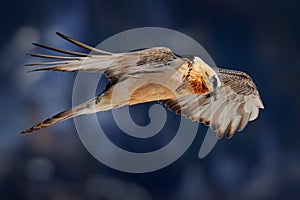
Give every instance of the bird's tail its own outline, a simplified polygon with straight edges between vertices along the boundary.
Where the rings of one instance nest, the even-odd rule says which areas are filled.
[[[110,100],[104,97],[106,96],[101,95],[72,108],[59,113],[43,121],[28,129],[21,132],[21,134],[24,134],[32,132],[52,125],[80,115],[89,114],[95,113],[101,111],[108,110],[112,108]]]

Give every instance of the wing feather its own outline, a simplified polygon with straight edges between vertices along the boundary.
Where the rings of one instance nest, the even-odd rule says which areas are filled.
[[[41,68],[34,69],[31,71],[50,70],[68,72],[80,71],[95,72],[103,72],[112,82],[116,82],[124,75],[133,76],[139,73],[153,73],[158,71],[161,72],[161,66],[168,65],[174,66],[175,69],[190,60],[189,59],[176,56],[169,48],[163,47],[158,47],[140,50],[138,51],[123,53],[114,53],[101,50],[87,45],[77,41],[61,33],[57,33],[58,36],[82,48],[98,53],[99,54],[89,54],[70,51],[41,44],[33,43],[36,46],[53,51],[71,55],[69,56],[61,56],[42,54],[29,54],[35,57],[54,59],[58,59],[58,61],[44,62],[27,64],[27,66],[45,66]]]
[[[250,76],[243,72],[218,68],[217,67],[216,72],[221,82],[221,87],[217,89],[211,94],[192,94],[176,99],[167,99],[160,102],[164,104],[170,109],[194,121],[199,121],[209,126],[217,132],[219,139],[225,135],[228,138],[232,137],[236,131],[240,131],[244,129],[248,122],[256,119],[259,114],[259,110],[264,108],[257,89]],[[71,51],[35,43],[36,46],[57,52],[66,54],[69,56],[64,56],[41,54],[29,54],[36,57],[51,59],[57,59],[55,61],[27,64],[30,66],[45,66],[31,71],[47,70],[51,70],[67,72],[79,71],[96,72],[102,72],[111,80],[111,86],[123,77],[136,76],[141,73],[151,73],[162,72],[162,66],[171,65],[175,70],[191,60],[187,58],[178,56],[169,49],[165,47],[156,47],[132,52],[122,53],[114,53],[105,51],[86,45],[58,32],[58,36],[84,49],[94,52],[98,54],[89,54]]]
[[[203,94],[199,95],[189,95],[179,98],[177,100],[171,99],[162,101],[169,109],[181,114],[186,117],[194,121],[198,121],[210,126],[211,129],[217,132],[219,138],[225,136],[230,139],[236,131],[241,131],[245,128],[249,121],[255,120],[259,114],[259,110],[264,108],[257,89],[250,76],[243,72],[218,68],[216,70],[222,85],[222,86],[216,90],[214,94],[206,95]]]
[[[63,53],[66,54],[80,56],[84,57],[89,56],[88,54],[76,52],[66,50],[62,49],[49,46],[37,43],[31,43],[34,45],[38,47],[39,47],[50,50],[57,52]]]
[[[59,32],[56,32],[57,35],[66,40],[78,46],[88,50],[91,51],[96,52],[102,54],[106,54],[110,55],[113,53],[105,51],[104,51],[90,46],[75,40],[71,38],[70,37],[63,34]]]
[[[231,138],[233,136],[237,129],[239,125],[241,118],[241,116],[237,115],[239,116],[237,116],[231,121],[230,126],[228,132],[226,136],[227,138]]]

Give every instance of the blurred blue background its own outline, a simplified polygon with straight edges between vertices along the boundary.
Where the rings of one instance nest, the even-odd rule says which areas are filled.
[[[300,76],[300,13],[300,1],[264,1],[254,0],[242,1],[238,0],[224,1],[211,0],[197,1],[156,0],[148,1],[126,1],[101,0],[97,1],[61,0],[44,1],[38,0],[22,1],[1,1],[0,6],[1,25],[0,50],[0,69],[1,109],[0,122],[1,126],[0,139],[0,199],[57,199],[61,200],[102,199],[140,199],[175,200],[228,199],[300,199],[300,142],[299,138],[300,118],[299,80]],[[122,31],[145,26],[155,26],[173,29],[188,35],[198,41],[210,54],[218,66],[246,71],[252,76],[260,91],[265,107],[257,120],[249,124],[242,133],[238,133],[230,140],[222,139],[209,155],[203,159],[198,159],[197,154],[203,139],[204,125],[200,125],[198,136],[189,149],[179,160],[162,170],[144,174],[128,174],[111,169],[103,165],[90,155],[80,141],[72,120],[54,126],[26,136],[17,134],[22,130],[47,117],[71,106],[73,82],[76,74],[49,72],[25,73],[29,69],[23,65],[37,60],[25,54],[43,51],[34,47],[31,43],[38,42],[72,50],[79,50],[57,37],[54,32],[59,31],[94,46],[109,37]],[[136,122],[145,125],[149,122],[147,111],[150,104],[133,107],[134,111],[140,114]],[[128,147],[135,146],[117,130],[113,123],[107,125],[115,129],[112,138],[116,142]],[[172,136],[172,127],[180,118],[169,112],[171,122],[167,126],[167,143]],[[155,140],[147,144],[158,147],[159,141]],[[107,111],[106,115],[109,120],[111,114]]]

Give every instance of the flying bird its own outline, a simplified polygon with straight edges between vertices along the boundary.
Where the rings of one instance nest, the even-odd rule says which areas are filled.
[[[213,131],[217,132],[218,138],[225,136],[230,139],[236,131],[242,131],[249,122],[255,120],[258,116],[259,110],[264,108],[263,104],[256,86],[249,75],[240,71],[218,68],[212,68],[200,58],[196,56],[181,56],[176,54],[167,47],[157,47],[122,53],[114,53],[101,50],[87,45],[77,41],[67,36],[57,32],[58,36],[80,47],[93,52],[93,54],[80,53],[35,43],[32,43],[39,47],[68,55],[64,56],[41,54],[31,54],[31,56],[52,59],[56,61],[27,64],[29,66],[44,66],[31,71],[50,70],[65,72],[74,72],[78,71],[93,72],[100,72],[105,74],[109,81],[104,91],[99,95],[92,99],[74,107],[59,113],[47,119],[28,129],[21,132],[23,134],[35,131],[74,117],[79,115],[90,114],[112,109],[128,105],[133,105],[148,102],[158,101],[177,114],[180,114],[193,121],[199,121],[210,127]]]

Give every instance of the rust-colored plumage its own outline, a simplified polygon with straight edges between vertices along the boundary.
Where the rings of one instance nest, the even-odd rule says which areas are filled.
[[[95,72],[103,72],[108,78],[110,82],[104,92],[98,96],[90,100],[56,115],[41,122],[29,129],[23,131],[20,133],[27,133],[38,130],[79,115],[94,113],[120,107],[126,105],[132,105],[154,101],[159,101],[177,114],[181,114],[192,120],[202,122],[218,133],[219,138],[226,136],[229,138],[237,131],[243,130],[247,123],[257,118],[260,109],[263,105],[256,87],[249,75],[243,72],[218,68],[213,69],[198,57],[191,58],[176,56],[170,49],[163,47],[157,47],[133,52],[123,53],[114,53],[108,52],[86,45],[60,33],[56,33],[61,37],[78,46],[94,52],[93,55],[65,50],[39,44],[34,44],[37,46],[69,55],[67,56],[59,56],[40,54],[32,54],[32,56],[44,58],[55,59],[59,61],[27,64],[33,66],[41,65],[46,67],[35,69],[32,71],[49,70],[68,72],[80,71]]]

